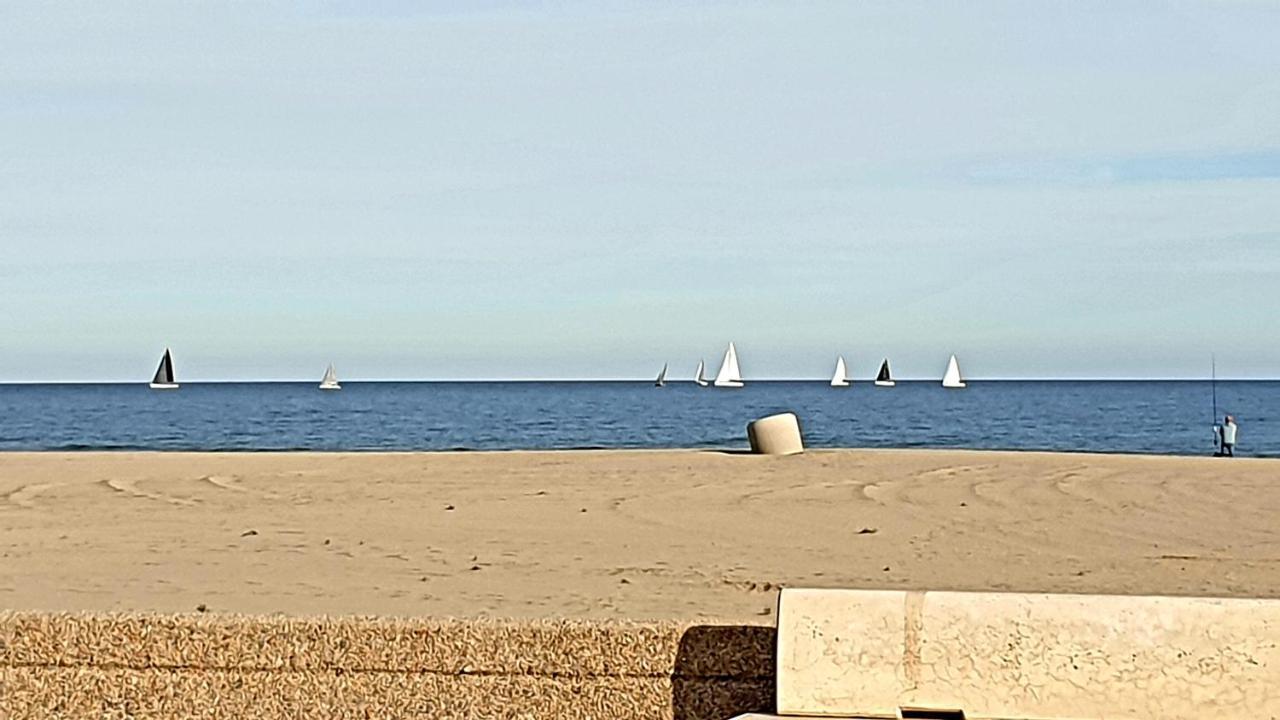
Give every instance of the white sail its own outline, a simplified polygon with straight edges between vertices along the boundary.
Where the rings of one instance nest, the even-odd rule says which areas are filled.
[[[325,373],[319,386],[323,390],[337,390],[341,389],[336,373],[336,370],[333,364],[330,364]]]
[[[966,383],[962,380],[956,356],[953,353],[950,357],[942,382],[942,386],[946,388],[962,388],[966,387]]]
[[[657,378],[655,382],[655,386],[659,387],[663,387],[665,384],[665,379],[668,369],[668,365],[665,363]]]
[[[695,375],[695,383],[700,386],[704,387],[709,384],[705,377],[705,365],[704,363],[700,358]]]
[[[847,374],[847,369],[843,356],[839,356],[836,365],[834,373],[830,383],[831,387],[848,387],[850,384]]]
[[[722,364],[713,383],[715,387],[725,387],[736,388],[744,386],[734,344],[730,342],[725,354]]]
[[[744,380],[742,376],[735,347],[730,342],[729,351],[730,356],[731,376],[732,380],[740,383]]]
[[[180,386],[176,381],[171,353],[169,348],[166,348],[158,367],[154,377],[149,386],[152,389],[160,389],[165,390],[172,389],[176,389]]]

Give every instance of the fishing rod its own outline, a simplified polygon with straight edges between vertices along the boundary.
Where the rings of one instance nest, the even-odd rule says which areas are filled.
[[[1218,414],[1216,400],[1216,357],[1211,354],[1211,384],[1213,403],[1213,420],[1216,425]]]
[[[1212,410],[1212,422],[1211,424],[1215,431],[1214,444],[1216,452],[1221,449],[1219,447],[1220,435],[1217,428],[1217,422],[1218,413],[1216,399],[1216,356],[1211,353],[1211,388],[1213,409]]]

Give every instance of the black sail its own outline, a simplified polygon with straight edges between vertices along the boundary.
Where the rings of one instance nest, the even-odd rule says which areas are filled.
[[[166,349],[152,382],[155,384],[174,384],[174,376],[173,365],[170,350]]]
[[[875,381],[887,381],[891,380],[889,365],[887,359],[883,361]]]

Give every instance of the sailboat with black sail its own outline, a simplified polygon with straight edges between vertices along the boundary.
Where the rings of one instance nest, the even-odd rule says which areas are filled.
[[[888,361],[886,357],[883,361],[878,374],[873,384],[878,387],[894,387],[896,384],[891,375]]]
[[[175,379],[174,366],[170,349],[166,348],[160,362],[156,372],[149,386],[151,389],[160,390],[165,390],[178,389],[179,385]]]

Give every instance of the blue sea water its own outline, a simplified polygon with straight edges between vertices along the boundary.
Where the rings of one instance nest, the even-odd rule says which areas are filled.
[[[799,414],[807,444],[812,447],[937,448],[1048,450],[1203,455],[1212,453],[1210,383],[1193,381],[978,381],[961,391],[947,391],[934,382],[900,382],[896,388],[880,389],[865,383],[838,390],[817,381],[750,382],[744,389],[720,390],[677,381],[659,389],[646,382],[348,382],[340,392],[322,392],[312,383],[190,383],[175,391],[151,391],[143,384],[0,385],[0,450],[391,450],[607,448],[744,448],[746,424],[751,419],[782,410]],[[1231,381],[1217,383],[1218,413],[1232,412],[1240,423],[1239,456],[1280,456],[1280,381]]]

